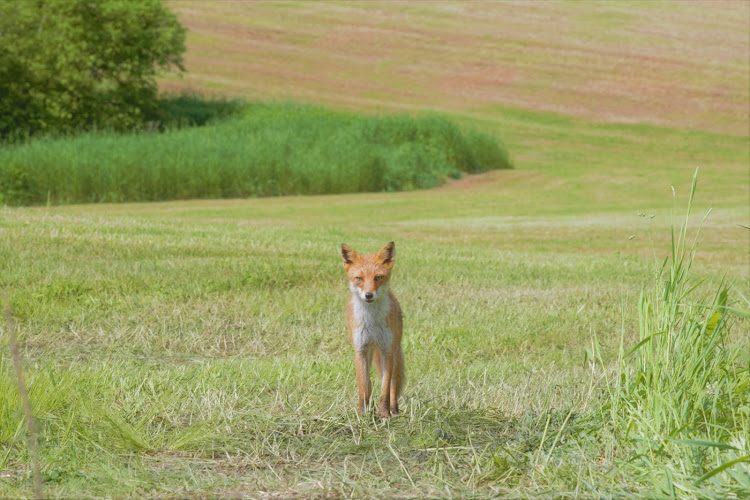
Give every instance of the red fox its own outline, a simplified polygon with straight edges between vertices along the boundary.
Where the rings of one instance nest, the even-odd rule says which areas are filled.
[[[363,415],[371,397],[370,368],[372,362],[377,367],[381,381],[381,393],[378,414],[383,419],[399,413],[398,399],[405,377],[405,367],[401,344],[403,325],[401,308],[396,298],[389,288],[389,279],[395,260],[395,242],[389,242],[375,255],[360,255],[346,244],[341,244],[341,253],[352,293],[346,307],[346,314],[350,339],[355,349],[355,364],[359,398],[358,411]]]

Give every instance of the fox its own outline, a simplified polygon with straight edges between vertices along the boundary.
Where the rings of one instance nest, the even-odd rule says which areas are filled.
[[[390,288],[390,279],[395,261],[395,243],[391,241],[375,254],[361,255],[348,245],[341,243],[340,251],[351,293],[345,308],[350,343],[354,346],[356,376],[358,391],[358,414],[364,415],[370,403],[371,391],[370,368],[373,363],[379,372],[381,384],[381,392],[378,409],[378,417],[385,418],[399,414],[398,400],[405,378],[405,364],[401,344],[403,329],[403,317],[400,305]]]

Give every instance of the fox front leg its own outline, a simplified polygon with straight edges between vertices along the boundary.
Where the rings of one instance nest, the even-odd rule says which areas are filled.
[[[382,366],[380,367],[381,377],[381,394],[378,415],[381,418],[387,418],[391,416],[390,409],[390,398],[392,377],[394,356],[392,351],[390,352],[381,353],[380,360]]]
[[[355,355],[355,366],[358,389],[358,411],[360,415],[364,415],[371,396],[371,388],[369,372],[369,360],[366,353],[358,352]]]

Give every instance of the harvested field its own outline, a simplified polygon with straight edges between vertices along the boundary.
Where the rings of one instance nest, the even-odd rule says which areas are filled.
[[[599,122],[656,124],[747,136],[750,75],[748,68],[750,3],[742,1],[706,2],[540,2],[523,0],[496,2],[233,2],[203,3],[175,0],[169,3],[189,30],[186,62],[188,73],[182,79],[168,78],[161,83],[164,91],[186,90],[226,94],[254,99],[290,98],[358,109],[431,109],[490,119],[498,113],[494,106],[557,112]]]

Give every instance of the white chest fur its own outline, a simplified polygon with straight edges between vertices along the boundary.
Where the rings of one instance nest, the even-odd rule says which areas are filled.
[[[359,297],[357,293],[352,294],[353,311],[356,327],[353,332],[353,341],[355,349],[361,353],[372,348],[377,348],[382,351],[390,351],[393,339],[393,333],[387,325],[386,320],[390,312],[391,306],[390,299],[387,290],[381,288],[381,296],[372,303],[368,303]]]

